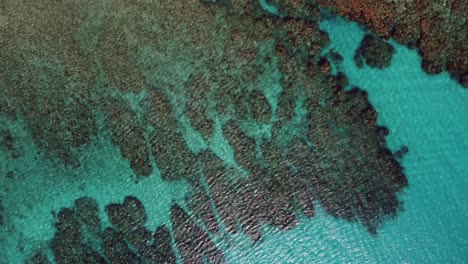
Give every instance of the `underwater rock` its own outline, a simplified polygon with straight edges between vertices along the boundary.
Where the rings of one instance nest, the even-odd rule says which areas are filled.
[[[342,63],[344,59],[341,54],[340,54],[336,51],[332,49],[324,55],[333,63],[333,64],[338,65]]]
[[[346,92],[342,91],[334,94],[330,107],[316,108],[311,113],[311,120],[318,120],[323,119],[324,124],[311,123],[309,137],[317,148],[316,162],[312,159],[303,162],[309,162],[310,175],[314,177],[315,184],[313,185],[325,210],[332,215],[352,221],[358,221],[365,225],[371,233],[375,233],[377,228],[381,223],[382,218],[394,216],[401,205],[396,195],[407,183],[402,171],[402,168],[390,151],[386,151],[381,139],[376,133],[376,112],[368,102],[367,94],[355,89]],[[333,126],[324,125],[329,121]],[[334,193],[334,195],[325,195],[328,193]]]
[[[317,63],[317,66],[320,71],[326,75],[331,73],[331,69],[332,70],[330,61],[325,57],[321,57]]]
[[[175,263],[175,256],[172,250],[170,232],[164,227],[159,227],[155,235],[143,226],[147,219],[146,213],[142,203],[133,196],[126,196],[122,204],[109,204],[105,209],[110,221],[118,229],[109,227],[102,231],[101,229],[97,203],[93,198],[87,197],[78,198],[75,202],[74,209],[64,208],[60,211],[57,217],[58,222],[55,224],[56,232],[50,244],[56,263],[149,263]],[[153,243],[153,237],[157,240]]]
[[[114,226],[119,230],[121,230],[126,233],[130,232],[134,227],[133,224],[133,220],[131,216],[126,211],[123,205],[114,203],[110,204],[105,207],[105,211],[109,219],[109,220],[112,224]]]
[[[5,151],[3,152],[8,153],[7,155],[13,159],[16,159],[20,157],[19,150],[17,146],[16,145],[16,141],[10,131],[5,129],[6,130],[1,129],[0,132],[0,151]]]
[[[429,74],[438,74],[442,72],[443,70],[443,69],[442,65],[432,62],[426,59],[423,59],[421,63],[421,66],[424,71]]]
[[[228,79],[229,83],[225,84],[222,89],[218,89],[215,94],[217,103],[217,111],[221,114],[225,116],[235,117],[238,120],[246,120],[249,115],[249,107],[246,101],[248,90],[240,84],[239,80],[232,80]]]
[[[465,72],[461,78],[461,84],[466,88],[468,88],[468,71],[466,72]]]
[[[278,119],[278,123],[281,123],[282,125],[288,121],[289,121],[294,117],[295,105],[295,99],[293,93],[288,91],[283,91],[279,98],[276,115],[277,115]]]
[[[300,0],[268,0],[267,2],[271,5],[277,8],[279,13],[284,16],[304,19],[307,20],[311,20],[315,22],[319,21],[321,16],[319,10],[317,6],[313,5],[308,1]]]
[[[285,182],[275,181],[279,184],[274,185],[272,177],[280,177],[277,175],[282,175],[287,180],[290,175],[290,170],[281,171],[271,168],[269,172],[267,168],[253,171],[251,176],[237,176],[237,180],[231,180],[237,173],[226,169],[221,161],[213,154],[209,152],[204,152],[202,157],[203,163],[203,171],[208,183],[210,190],[210,194],[215,206],[219,213],[229,232],[233,233],[237,232],[236,224],[240,224],[243,232],[255,241],[259,241],[261,238],[260,228],[262,223],[268,223],[283,229],[287,229],[295,225],[295,217],[292,206],[287,200],[293,190],[286,187],[287,191],[279,190]]]
[[[228,180],[231,175],[231,173],[220,158],[218,158],[212,151],[204,151],[200,156],[202,166],[202,170],[209,188],[210,190],[210,196],[218,212],[228,231],[232,233],[237,233],[237,220],[241,211],[240,208],[241,204],[237,202],[238,197],[237,188],[231,185]]]
[[[4,224],[4,209],[2,201],[2,199],[0,199],[0,226]]]
[[[377,136],[381,145],[385,145],[386,141],[385,141],[387,136],[388,136],[390,132],[387,127],[383,126],[377,126],[376,131]]]
[[[362,40],[359,47],[356,51],[353,59],[358,67],[361,68],[363,67],[363,59],[367,65],[372,68],[377,68],[382,69],[387,67],[391,64],[391,60],[394,52],[394,47],[390,44],[385,42],[370,34],[366,34]]]
[[[11,133],[7,130],[0,130],[0,145],[9,151],[13,151],[15,148],[15,141]]]
[[[304,181],[298,181],[298,184],[295,190],[297,190],[296,192],[298,205],[300,206],[302,212],[306,217],[310,218],[314,216],[315,214],[315,210],[313,202],[313,197],[309,187],[308,187],[306,182]]]
[[[8,105],[14,105],[19,118],[25,121],[35,143],[47,158],[58,158],[63,164],[75,167],[79,165],[79,154],[75,150],[89,143],[92,137],[97,134],[96,122],[93,110],[96,106],[92,97],[98,73],[92,58],[83,55],[75,38],[80,26],[77,22],[80,18],[84,3],[58,3],[55,7],[44,12],[41,6],[48,3],[35,3],[31,5],[20,5],[4,2],[5,22],[0,31],[2,38],[0,45],[0,55],[2,59],[0,75],[0,84],[2,92],[2,97],[8,98]],[[26,22],[28,17],[33,17],[42,22],[34,23]],[[57,21],[55,18],[67,16],[70,19]],[[20,47],[13,43],[29,43]],[[53,38],[43,38],[49,35]]]
[[[109,20],[105,20],[101,26],[101,30],[97,42],[96,50],[100,60],[107,80],[109,81],[109,85],[119,90],[126,92],[139,92],[147,88],[148,86],[145,81],[142,65],[135,63],[134,59],[135,51],[131,41],[130,36],[120,29],[118,25]]]
[[[247,136],[236,122],[231,120],[224,124],[222,129],[224,135],[229,142],[229,143],[234,150],[234,156],[235,160],[239,163],[239,165],[253,173],[259,171],[261,169],[256,156],[256,143],[255,139]]]

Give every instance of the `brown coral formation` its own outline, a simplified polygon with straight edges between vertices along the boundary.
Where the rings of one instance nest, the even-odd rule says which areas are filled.
[[[74,207],[61,209],[57,216],[55,227],[56,231],[50,245],[56,263],[154,263],[176,263],[176,258],[172,244],[170,230],[164,225],[158,226],[154,232],[149,231],[145,226],[147,218],[144,206],[136,197],[126,196],[122,204],[117,203],[106,206],[106,212],[113,227],[102,228],[98,205],[94,199],[87,197],[76,199]],[[27,263],[49,263],[43,252],[39,251],[34,253]],[[177,227],[186,223],[174,222],[172,226]],[[222,255],[217,258],[223,260]]]
[[[145,107],[147,112],[146,117],[146,121],[153,129],[149,136],[150,147],[159,169],[162,171],[162,177],[167,180],[192,179],[194,172],[194,165],[196,161],[195,154],[189,149],[180,132],[173,108],[168,98],[163,91],[158,89],[150,92],[145,103]]]
[[[120,147],[123,157],[129,160],[131,169],[138,175],[144,176],[148,176],[153,170],[149,157],[149,153],[146,145],[145,132],[145,127],[138,119],[137,115],[124,100],[117,98],[106,98],[106,100],[102,106],[106,113],[107,123],[112,134],[111,137],[114,144]]]
[[[468,42],[466,38],[468,34],[468,28],[465,21],[468,16],[468,4],[462,0],[436,1],[421,0],[409,1],[401,1],[397,0],[387,1],[363,0],[356,1],[340,0],[317,0],[313,1],[320,6],[336,13],[349,19],[363,24],[376,34],[386,39],[391,38],[402,44],[412,47],[418,47],[420,53],[423,58],[422,67],[428,74],[437,74],[444,70],[448,71],[454,79],[460,82],[464,87],[468,87]]]
[[[15,110],[25,117],[37,145],[44,149],[53,156],[57,156],[66,163],[76,166],[80,163],[75,149],[89,142],[96,133],[93,109],[95,105],[90,95],[90,91],[98,77],[91,58],[82,55],[79,45],[74,39],[74,33],[79,30],[79,22],[83,14],[81,6],[87,3],[59,3],[50,8],[48,2],[40,1],[20,5],[13,1],[2,2],[0,33],[2,37],[0,41],[0,77],[1,95],[0,104],[14,106]],[[71,14],[65,21],[60,18],[65,14]]]

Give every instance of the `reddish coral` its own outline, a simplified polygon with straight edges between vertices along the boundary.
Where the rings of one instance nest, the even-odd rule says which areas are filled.
[[[448,71],[454,79],[460,82],[463,86],[467,87],[465,80],[468,73],[468,60],[466,55],[468,50],[466,38],[468,31],[463,19],[468,17],[468,10],[459,0],[446,2],[421,0],[400,2],[394,1],[358,0],[354,1],[344,0],[316,0],[317,4],[349,19],[363,24],[379,36],[385,38],[393,38],[399,43],[413,47],[417,46],[423,58],[422,68],[429,74],[437,74],[444,70]]]

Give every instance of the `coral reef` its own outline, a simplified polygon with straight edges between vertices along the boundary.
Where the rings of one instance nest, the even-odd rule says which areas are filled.
[[[76,200],[74,207],[61,209],[57,216],[56,231],[50,245],[56,263],[176,263],[176,259],[172,244],[170,232],[165,225],[158,226],[154,233],[148,230],[144,225],[147,218],[143,204],[134,196],[126,196],[122,204],[111,204],[106,206],[107,215],[113,226],[104,229],[101,223],[98,212],[99,208],[95,200],[88,197],[83,197]],[[25,263],[49,263],[43,252],[38,251]],[[184,223],[174,222],[172,226],[183,225]],[[222,254],[217,258],[222,259]]]
[[[369,67],[382,69],[390,66],[392,57],[394,52],[393,46],[374,36],[370,34],[366,34],[362,40],[359,47],[356,51],[353,59],[358,67],[362,68],[365,62]]]
[[[293,229],[301,217],[313,217],[318,204],[335,217],[360,223],[374,235],[385,219],[395,216],[402,207],[397,195],[407,184],[400,162],[385,146],[386,129],[377,125],[377,114],[364,92],[357,88],[347,91],[348,79],[343,73],[332,74],[332,63],[340,64],[339,54],[320,54],[329,43],[328,34],[320,30],[318,25],[321,15],[317,7],[298,1],[278,2],[282,17],[274,17],[265,13],[256,1],[222,2],[212,4],[191,0],[181,3],[163,0],[157,3],[145,1],[115,1],[103,7],[91,3],[57,7],[51,11],[36,12],[35,24],[25,17],[24,5],[6,4],[9,15],[0,26],[2,33],[24,24],[24,30],[15,35],[10,32],[0,42],[1,71],[0,86],[5,87],[0,98],[0,105],[9,105],[1,98],[7,98],[17,105],[15,112],[30,128],[34,141],[47,156],[58,157],[66,165],[79,166],[79,150],[98,136],[108,136],[137,175],[148,176],[157,169],[165,181],[185,180],[190,186],[185,205],[173,203],[170,213],[171,227],[159,226],[154,233],[147,229],[148,216],[143,204],[134,196],[126,196],[122,203],[110,203],[104,208],[112,227],[104,228],[99,218],[97,203],[90,198],[77,199],[73,208],[64,208],[58,213],[55,234],[50,244],[57,263],[80,263],[83,259],[88,262],[137,263],[151,260],[172,263],[179,257],[185,263],[223,263],[224,259],[215,239],[226,233],[243,232],[258,243],[262,237],[262,225],[267,224],[281,230]],[[196,149],[188,139],[187,126],[201,135]],[[383,13],[369,18],[370,22],[386,27],[386,20]],[[10,52],[18,40],[32,45]],[[224,145],[227,155],[215,150],[217,142]],[[49,34],[55,40],[40,38]],[[39,1],[36,5],[45,4],[51,1]],[[133,95],[140,100],[128,100]],[[178,250],[173,250],[172,239]]]
[[[464,87],[468,87],[466,80],[468,75],[468,61],[467,57],[468,47],[466,36],[468,36],[468,28],[465,21],[468,16],[468,6],[461,0],[439,1],[416,0],[412,1],[395,0],[387,1],[361,0],[357,1],[337,0],[314,0],[312,3],[354,21],[361,23],[379,36],[386,39],[391,38],[409,47],[417,47],[423,59],[422,68],[429,74],[437,74],[444,70],[448,71],[454,79],[460,82]]]

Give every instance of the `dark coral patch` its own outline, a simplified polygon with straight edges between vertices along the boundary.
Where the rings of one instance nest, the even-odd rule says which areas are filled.
[[[149,176],[153,170],[152,166],[150,163],[148,151],[146,145],[144,130],[144,126],[138,120],[137,115],[123,99],[119,99],[107,98],[102,106],[107,114],[107,124],[111,130],[112,142],[119,147],[123,156],[130,161],[130,167],[138,176]]]
[[[157,226],[154,236],[154,244],[153,246],[155,255],[154,260],[158,263],[176,263],[176,257],[172,246],[171,237],[169,230],[165,225]]]
[[[228,231],[235,234],[237,230],[237,221],[240,210],[239,208],[242,204],[237,203],[236,199],[237,192],[235,188],[229,184],[228,180],[230,176],[229,171],[224,164],[222,160],[218,158],[215,154],[210,151],[204,151],[200,156],[203,169],[203,173],[210,190],[211,198],[223,221]]]
[[[200,182],[192,182],[192,188],[189,194],[187,195],[186,200],[187,205],[191,211],[193,211],[196,216],[203,221],[207,228],[207,231],[214,233],[217,233],[219,230],[219,225],[214,213],[211,207],[211,200],[202,183]]]
[[[314,187],[325,210],[332,215],[349,220],[362,222],[373,234],[381,223],[382,218],[395,215],[401,204],[396,195],[406,184],[402,168],[393,156],[391,152],[387,151],[381,136],[375,133],[377,129],[375,111],[368,101],[366,94],[357,89],[346,92],[335,93],[328,107],[315,109],[311,114],[311,126],[309,134],[310,139],[314,142],[318,150],[315,156],[321,162],[311,160],[301,162],[310,163],[309,167],[316,183]],[[333,125],[317,125],[317,120],[324,124],[329,123]],[[326,195],[331,193],[335,195]]]
[[[329,50],[331,51],[327,52],[326,56],[333,64],[338,65],[342,63],[344,59],[343,56],[336,51],[334,50]]]
[[[369,67],[382,69],[388,67],[391,63],[392,57],[395,49],[392,45],[370,34],[366,34],[362,40],[359,47],[356,51],[354,56],[354,60],[357,66],[361,68],[364,66],[364,61]]]
[[[16,141],[10,131],[5,129],[6,130],[1,129],[0,132],[0,151],[4,151],[7,155],[13,159],[20,157],[19,149],[16,145]]]
[[[338,87],[345,88],[349,85],[349,82],[347,76],[342,72],[338,72],[336,76],[336,80],[338,85]]]
[[[125,234],[129,234],[133,230],[144,225],[146,223],[147,217],[145,209],[142,203],[136,197],[132,196],[127,196],[124,200],[123,204],[119,204],[115,203],[106,206],[105,210],[110,221],[117,229],[121,231]]]
[[[75,209],[77,217],[88,229],[93,231],[96,235],[100,230],[101,226],[101,222],[99,216],[99,208],[96,200],[88,197],[83,197],[75,200]]]
[[[252,172],[256,172],[260,170],[259,165],[257,158],[256,147],[256,143],[255,139],[247,136],[236,122],[230,119],[223,127],[223,134],[228,140],[231,146],[234,150],[234,156],[239,165]]]
[[[209,88],[209,84],[202,74],[199,76],[194,76],[184,85],[185,95],[187,96],[185,106],[184,113],[189,119],[193,128],[197,131],[201,133],[204,139],[211,137],[213,133],[213,123],[210,116],[209,109],[209,96],[208,96],[210,92]]]
[[[147,112],[146,117],[146,122],[153,127],[153,131],[149,137],[149,140],[153,156],[159,169],[161,170],[163,179],[168,180],[176,180],[184,178],[192,178],[196,161],[195,155],[188,147],[179,129],[173,108],[166,94],[161,89],[151,91],[145,103],[145,108]]]
[[[267,99],[263,93],[259,91],[255,90],[253,90],[250,94],[248,100],[251,110],[251,114],[253,118],[257,123],[262,124],[266,123],[271,119],[272,113],[271,107]]]
[[[150,245],[151,247],[152,234],[149,230],[144,227],[140,226],[137,227],[137,228],[131,231],[130,232],[126,237],[128,243],[133,247],[134,247],[137,253],[143,256],[145,256],[151,253],[151,250]]]
[[[134,220],[134,225],[139,225],[137,226],[143,225],[145,224],[147,220],[147,216],[146,211],[141,201],[139,200],[134,196],[128,196],[124,198],[124,200],[123,205],[126,211],[131,215]]]
[[[40,252],[38,252],[36,253],[25,261],[25,264],[46,264],[50,263],[50,262],[44,253]]]
[[[105,210],[108,218],[112,225],[121,230],[125,231],[126,233],[130,232],[133,228],[133,223],[132,218],[124,208],[121,204],[113,203],[115,204],[110,204],[106,206]]]
[[[91,264],[104,264],[108,263],[105,258],[106,257],[101,256],[97,249],[90,248],[92,247],[88,245],[84,247],[84,256],[82,262],[82,263]]]
[[[137,255],[130,250],[127,243],[124,238],[124,234],[112,228],[106,228],[102,235],[103,246],[103,250],[105,254],[111,263],[117,263],[121,264],[132,263],[138,263],[139,259]]]
[[[214,244],[206,232],[200,228],[178,204],[174,203],[171,209],[171,219],[173,227],[174,237],[178,249],[183,263],[203,263],[205,258],[210,263],[224,263],[224,258],[222,253]]]
[[[55,224],[56,230],[54,237],[51,242],[51,249],[54,254],[56,263],[79,263],[81,259],[83,259],[84,254],[82,246],[82,231],[80,222],[77,219],[76,213],[72,210],[66,208],[61,210],[58,214],[57,218],[58,222]]]
[[[0,226],[4,224],[4,209],[3,204],[1,198],[0,200]]]
[[[106,206],[109,219],[113,226],[105,229],[101,229],[97,203],[93,198],[83,197],[76,200],[73,209],[64,208],[57,214],[56,232],[50,244],[54,256],[54,260],[58,263],[120,263],[124,264],[133,263],[176,263],[176,258],[172,244],[170,230],[164,225],[158,227],[154,233],[150,231],[144,226],[147,216],[143,204],[133,196],[126,196],[122,204],[110,204]],[[37,254],[30,259],[31,263],[44,263],[36,261],[43,260],[48,261],[47,257],[40,252],[36,252]]]

